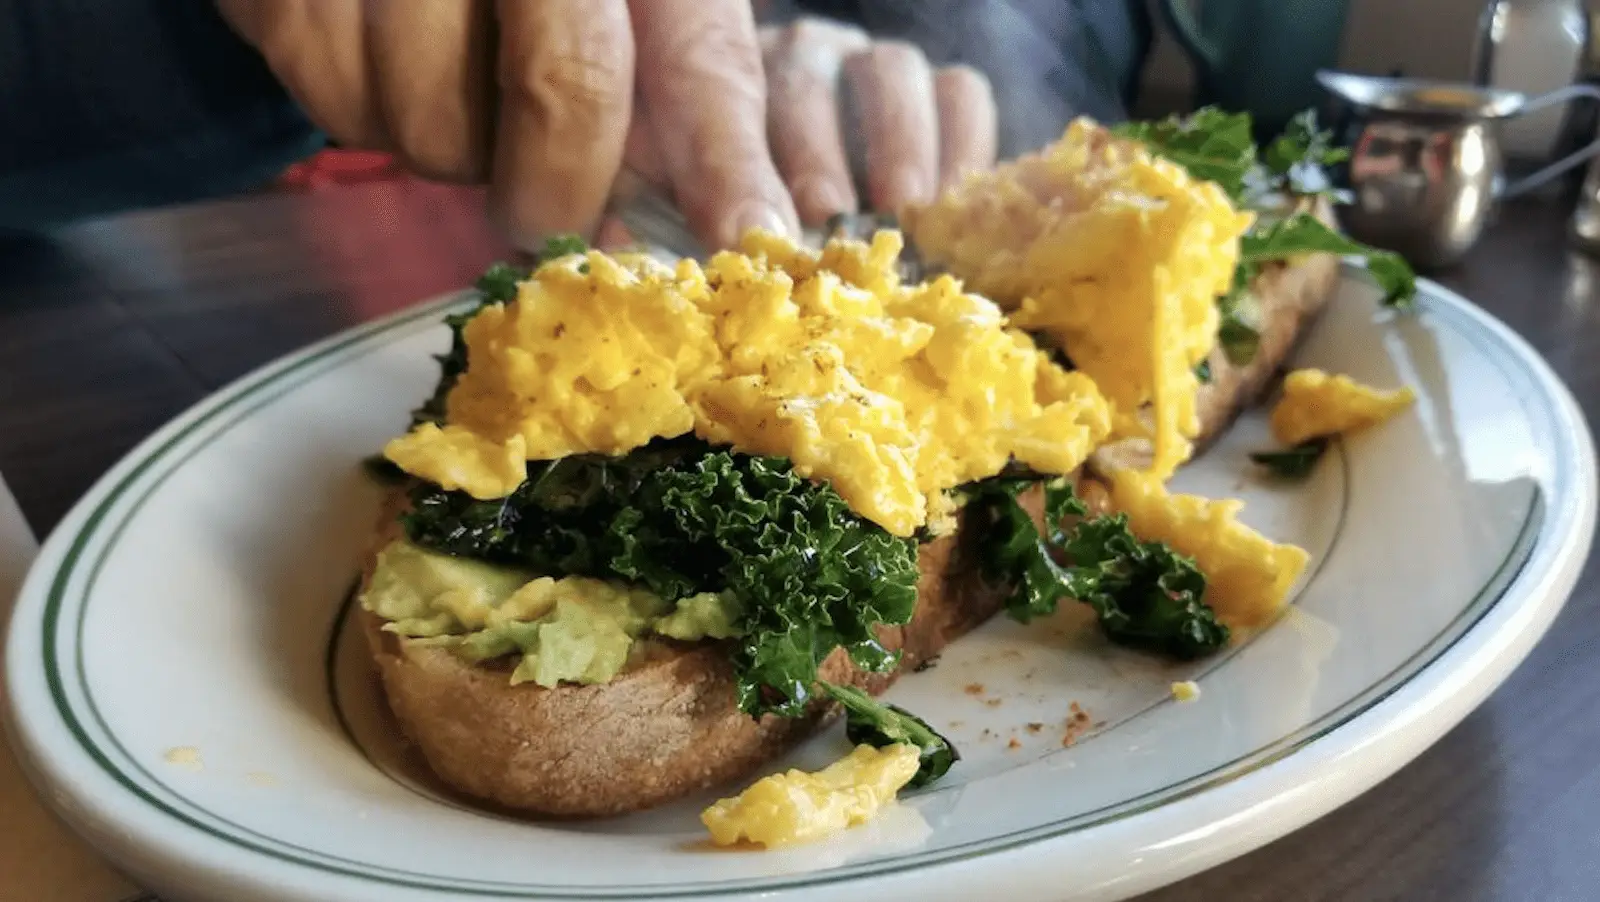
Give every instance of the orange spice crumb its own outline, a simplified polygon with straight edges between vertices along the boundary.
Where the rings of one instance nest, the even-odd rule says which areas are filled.
[[[1070,714],[1065,721],[1062,742],[1063,748],[1073,745],[1079,737],[1090,729],[1090,716],[1078,703],[1074,702],[1069,705]]]
[[[979,695],[983,693],[985,687],[980,683],[969,683],[964,688],[964,693],[971,695]]]
[[[1027,731],[1032,734],[1037,734],[1042,731],[1044,724],[1039,722],[1031,722],[1026,725]]]
[[[1007,747],[1010,750],[1015,750],[1021,748],[1021,743],[1017,738],[1013,737],[1008,740]]]

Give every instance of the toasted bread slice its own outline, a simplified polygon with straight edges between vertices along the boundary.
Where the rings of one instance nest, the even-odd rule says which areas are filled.
[[[735,701],[735,677],[723,643],[651,643],[616,679],[602,685],[543,688],[533,684],[510,685],[508,668],[471,665],[445,649],[410,642],[384,630],[378,617],[362,611],[363,625],[393,713],[435,773],[455,789],[505,807],[552,815],[605,815],[641,809],[744,775],[814,730],[832,711],[821,704],[801,718],[764,717],[758,721],[740,712]],[[969,542],[960,542],[960,529],[953,535],[921,546],[916,614],[906,626],[879,629],[885,648],[901,650],[901,671],[917,666],[1000,610],[1005,593],[983,582]],[[856,669],[840,649],[821,666],[821,678],[880,694],[898,674],[869,674]],[[397,517],[405,498],[398,493],[386,512],[376,549],[399,535]],[[1042,519],[1042,494],[1035,490],[1022,499],[1037,521]]]
[[[1254,292],[1261,303],[1262,317],[1258,355],[1246,366],[1231,365],[1221,347],[1213,351],[1210,361],[1212,379],[1200,389],[1197,405],[1202,429],[1194,444],[1197,454],[1217,438],[1244,409],[1256,403],[1269,388],[1307,326],[1320,313],[1339,283],[1340,258],[1330,254],[1313,254],[1290,265],[1279,264],[1266,268],[1254,283]],[[1325,200],[1314,209],[1320,220],[1335,226],[1333,209]]]
[[[717,643],[674,644],[650,642],[623,673],[607,684],[546,689],[533,684],[511,685],[505,667],[471,665],[445,650],[411,642],[382,630],[379,618],[363,613],[365,630],[390,705],[403,729],[438,776],[460,792],[512,809],[557,816],[609,815],[642,809],[746,775],[813,731],[834,712],[820,705],[803,717],[753,719],[741,713],[735,704],[734,675],[724,646]],[[1201,399],[1202,443],[1212,440],[1270,384],[1306,325],[1321,308],[1337,282],[1337,258],[1319,255],[1268,271],[1257,284],[1264,324],[1259,354],[1246,366],[1234,367],[1218,352]],[[884,645],[902,650],[901,671],[920,664],[1000,610],[1005,592],[983,582],[971,543],[959,528],[954,535],[921,546],[917,611],[908,626],[882,630]],[[838,651],[823,664],[822,678],[881,693],[897,675],[861,673]],[[372,555],[397,534],[401,496],[384,511]],[[1023,498],[1035,518],[1042,517],[1042,499],[1037,491]],[[1105,495],[1081,480],[1091,504]]]

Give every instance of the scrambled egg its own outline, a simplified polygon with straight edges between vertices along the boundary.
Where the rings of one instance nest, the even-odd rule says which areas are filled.
[[[929,206],[908,209],[902,219],[925,259],[942,264],[976,290],[1015,310],[1014,323],[1057,341],[1116,407],[1115,436],[1149,438],[1154,448],[1152,470],[1165,479],[1188,457],[1199,426],[1195,368],[1215,347],[1219,322],[1216,298],[1230,288],[1238,257],[1238,239],[1253,223],[1252,213],[1237,211],[1219,186],[1192,178],[1182,167],[1151,155],[1141,143],[1118,138],[1088,119],[1077,119],[1058,143],[985,174],[976,175]]]
[[[807,773],[796,769],[762,778],[734,798],[722,799],[702,812],[701,818],[716,845],[733,845],[743,840],[769,847],[812,841],[871,819],[895,798],[896,793],[917,773],[921,754],[915,746],[900,744],[877,748],[865,744],[857,746],[849,755],[817,773]]]
[[[746,235],[740,252],[719,252],[705,268],[688,259],[671,268],[640,255],[616,259],[595,251],[548,262],[522,284],[515,302],[487,307],[463,327],[469,366],[446,400],[446,426],[424,425],[388,444],[387,457],[411,474],[486,500],[510,494],[523,479],[524,462],[587,452],[619,455],[659,437],[688,433],[748,453],[785,456],[801,475],[830,483],[857,513],[902,537],[949,517],[946,490],[997,473],[1012,457],[1040,472],[1060,475],[1076,469],[1112,431],[1111,407],[1087,374],[1066,371],[1005,320],[1000,308],[945,276],[917,286],[901,286],[895,268],[902,241],[899,232],[879,232],[870,244],[836,240],[819,254],[759,230]]]
[[[1282,397],[1272,412],[1271,427],[1276,440],[1286,445],[1294,445],[1315,438],[1356,431],[1380,423],[1408,407],[1416,398],[1409,387],[1387,392],[1371,388],[1341,375],[1331,375],[1318,369],[1302,369],[1289,373],[1284,380]]]
[[[1202,693],[1200,686],[1195,681],[1177,681],[1170,684],[1170,691],[1173,698],[1181,702],[1189,702],[1198,700]]]
[[[1273,543],[1237,519],[1244,502],[1236,500],[1213,500],[1191,495],[1170,495],[1159,479],[1147,473],[1120,471],[1112,477],[1112,507],[1127,514],[1131,531],[1142,540],[1164,542],[1178,552],[1193,558],[1207,579],[1205,601],[1230,627],[1252,627],[1266,622],[1282,608],[1291,589],[1308,562],[1308,553],[1296,546]]]

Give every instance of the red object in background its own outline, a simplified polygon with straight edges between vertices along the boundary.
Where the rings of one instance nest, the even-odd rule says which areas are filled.
[[[289,167],[275,182],[275,187],[285,190],[314,190],[324,186],[396,180],[404,177],[405,172],[392,155],[379,152],[352,150],[324,150],[308,159]]]

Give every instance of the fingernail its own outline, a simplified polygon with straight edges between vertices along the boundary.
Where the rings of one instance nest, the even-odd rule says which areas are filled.
[[[823,220],[836,214],[848,212],[853,212],[853,204],[832,180],[816,179],[804,183],[796,192],[797,204],[808,218]]]
[[[766,203],[754,202],[740,207],[727,221],[723,237],[725,246],[731,247],[736,245],[745,233],[751,229],[758,228],[781,235],[788,235],[790,231],[787,221],[776,209]]]
[[[917,170],[909,168],[901,168],[892,174],[888,182],[888,202],[895,207],[908,203],[926,201],[928,189],[926,181]]]

